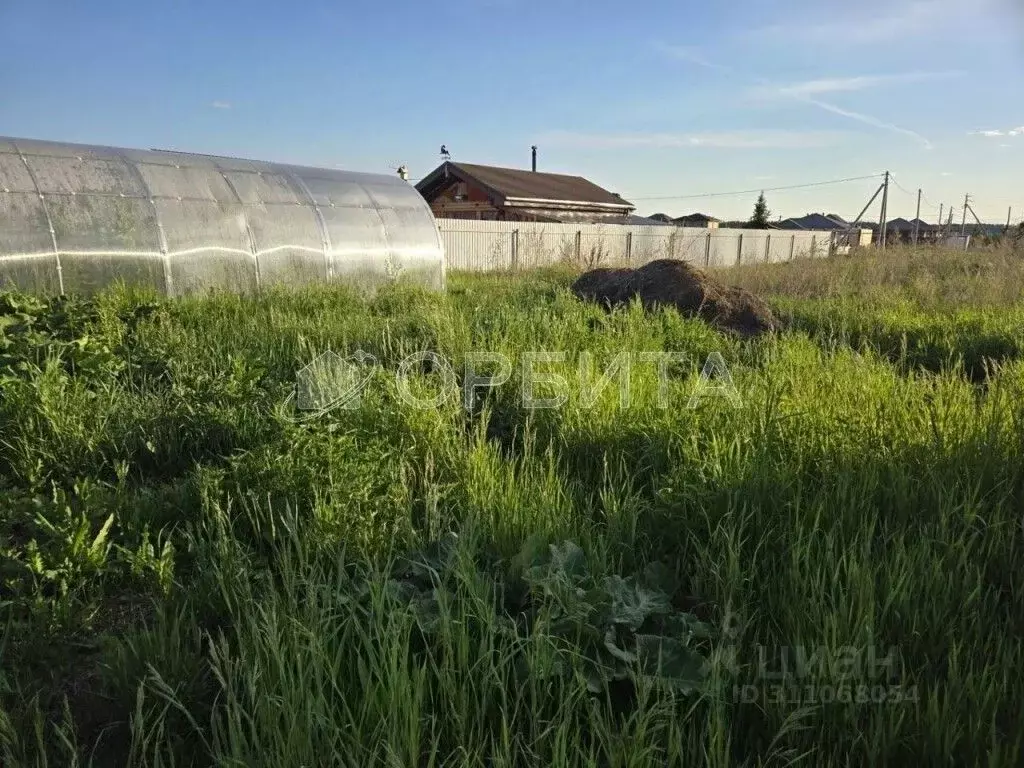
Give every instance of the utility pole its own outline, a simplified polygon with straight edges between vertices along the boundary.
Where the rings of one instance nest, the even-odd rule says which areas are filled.
[[[1010,229],[1011,223],[1012,212],[1012,208],[1011,206],[1008,210],[1008,214],[1006,228],[1007,233]]]
[[[964,236],[966,232],[966,221],[967,213],[969,202],[969,193],[965,195],[961,233],[961,236]]]
[[[860,222],[861,219],[877,198],[882,191],[884,185],[880,185],[879,187],[871,198],[851,224],[854,225]]]
[[[938,220],[938,224],[941,229],[943,224],[943,220],[944,204],[940,202],[940,210]]]
[[[880,233],[880,242],[883,252],[886,248],[887,236],[886,232],[887,216],[887,203],[890,172],[886,171],[884,176],[883,189],[883,194],[881,208]]]
[[[864,215],[873,204],[883,190],[885,184],[881,184],[858,215],[850,224],[850,225],[846,231],[848,237],[852,235],[854,229],[861,220]],[[859,234],[857,243],[859,244]]]
[[[859,223],[861,219],[882,191],[883,187],[880,185],[872,197],[855,219],[851,223],[851,227]]]
[[[922,194],[922,190],[918,189],[917,206],[917,211],[915,219],[913,240],[914,246],[917,246],[918,242],[920,222],[920,213]]]
[[[968,205],[968,209],[975,220],[978,226],[983,228],[984,226],[980,219],[974,211],[972,206]]]

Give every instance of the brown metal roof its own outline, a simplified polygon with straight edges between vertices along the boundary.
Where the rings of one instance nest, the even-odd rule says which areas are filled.
[[[622,206],[630,209],[634,207],[631,203],[579,176],[574,176],[473,164],[449,162],[447,167],[456,175],[465,176],[505,198],[513,198],[562,201]],[[444,171],[442,165],[417,185],[422,192],[436,180],[436,175]]]

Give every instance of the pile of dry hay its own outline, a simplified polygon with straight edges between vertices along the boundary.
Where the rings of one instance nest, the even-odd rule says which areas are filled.
[[[638,298],[647,311],[663,305],[674,307],[685,316],[698,317],[723,330],[746,337],[779,330],[781,326],[767,305],[756,296],[743,289],[724,285],[702,271],[683,261],[662,259],[653,261],[639,268],[597,268],[584,273],[572,284],[572,292],[580,299],[598,302],[610,309]]]

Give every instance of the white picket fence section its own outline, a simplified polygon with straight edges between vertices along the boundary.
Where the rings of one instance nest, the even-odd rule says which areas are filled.
[[[466,220],[438,218],[437,223],[446,253],[447,269],[462,271],[493,271],[526,269],[566,262],[586,267],[621,264],[637,265],[661,258],[681,259],[702,267],[724,267],[742,264],[777,262],[828,256],[834,251],[834,240],[831,231],[811,231],[713,229],[611,224],[564,224]]]

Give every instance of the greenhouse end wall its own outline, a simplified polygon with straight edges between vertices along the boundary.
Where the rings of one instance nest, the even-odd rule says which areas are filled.
[[[176,152],[79,145],[0,137],[0,287],[47,294],[88,294],[117,281],[150,286],[171,297],[213,289],[244,293],[276,285],[292,286],[331,281],[373,285],[402,276],[441,290],[446,283],[443,245],[431,209],[413,186],[397,177]]]

